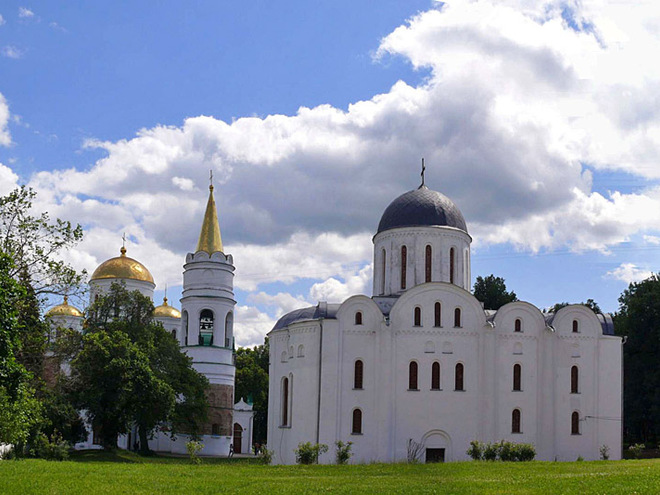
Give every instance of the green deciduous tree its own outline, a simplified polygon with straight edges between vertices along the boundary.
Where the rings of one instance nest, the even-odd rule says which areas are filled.
[[[268,393],[269,379],[268,375],[269,349],[268,338],[264,344],[250,348],[238,348],[236,352],[236,370],[235,393],[236,398],[252,399],[255,412],[253,439],[255,443],[266,444],[266,439],[268,404]]]
[[[618,335],[627,336],[627,341],[623,347],[624,357],[624,421],[626,442],[657,442],[660,437],[660,277],[654,275],[641,282],[631,283],[619,298],[620,307],[615,316],[615,330]]]
[[[601,309],[597,303],[593,299],[589,298],[586,302],[578,303],[586,306],[596,314],[600,314],[602,313]],[[568,306],[572,303],[564,302],[560,302],[562,303],[557,303],[549,309],[549,313],[555,313],[564,307]]]
[[[484,304],[484,309],[497,310],[502,306],[510,302],[518,301],[516,294],[512,291],[508,292],[503,278],[491,275],[485,277],[477,276],[473,290],[475,298]]]
[[[51,221],[47,212],[34,217],[31,211],[36,194],[31,188],[23,186],[0,198],[0,249],[14,261],[9,274],[17,280],[21,271],[25,270],[37,297],[47,293],[66,294],[81,290],[85,272],[77,273],[70,265],[58,258],[59,254],[74,246],[82,240],[83,233],[81,225],[74,226],[69,222],[58,219]]]
[[[17,302],[24,296],[24,292],[18,283],[12,278],[11,274],[13,267],[10,257],[0,251],[0,443],[9,443],[13,444],[25,442],[31,430],[33,430],[40,420],[41,407],[29,386],[29,374],[21,364],[16,361],[15,354],[20,348],[20,330],[18,322],[18,315]]]
[[[115,447],[118,434],[125,433],[132,424],[137,424],[140,440],[140,447],[145,454],[148,450],[148,437],[157,426],[170,422],[172,435],[181,430],[195,434],[206,417],[207,403],[203,393],[208,384],[206,378],[193,369],[191,359],[182,353],[178,344],[171,334],[153,320],[153,302],[136,291],[128,292],[121,284],[113,284],[108,294],[99,297],[89,309],[82,349],[72,363],[72,386],[79,406],[88,410],[94,424],[99,427],[104,447]]]

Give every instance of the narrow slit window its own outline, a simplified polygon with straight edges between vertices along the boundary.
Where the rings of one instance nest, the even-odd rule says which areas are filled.
[[[512,413],[512,433],[521,433],[521,411],[518,409],[514,409]]]
[[[521,332],[522,330],[522,323],[520,319],[516,319],[515,322],[514,327],[514,331],[517,332]]]
[[[409,365],[409,390],[418,390],[418,365],[416,361],[411,361]]]
[[[427,245],[425,251],[425,282],[432,282],[432,247],[429,245]]]
[[[282,395],[281,412],[282,410],[281,425],[287,427],[289,419],[289,381],[287,377],[284,377],[282,381]]]
[[[381,278],[381,282],[380,291],[381,295],[385,293],[385,289],[386,269],[386,251],[384,248],[382,251],[382,262],[381,260],[382,265],[381,274],[382,272]]]
[[[521,385],[521,365],[516,363],[513,367],[513,391],[520,391],[522,390]]]
[[[457,327],[461,327],[461,309],[459,308],[455,308],[454,319],[454,326]]]
[[[354,367],[354,389],[363,389],[363,376],[364,366],[362,360],[356,360]]]
[[[574,435],[580,435],[580,419],[579,414],[576,410],[572,413],[571,420],[571,434]]]
[[[361,325],[363,324],[362,317],[362,313],[361,311],[357,311],[355,314],[355,325]]]
[[[574,333],[578,333],[579,331],[578,321],[577,320],[573,320],[572,325],[572,332]]]
[[[450,283],[454,283],[455,279],[455,249],[452,247],[450,250],[450,257],[449,255],[450,261],[449,259],[450,265]]]
[[[437,327],[441,327],[441,304],[440,302],[436,302],[434,308],[434,326]]]
[[[455,365],[455,391],[464,391],[464,366],[461,362]]]
[[[440,365],[437,361],[432,364],[431,388],[433,390],[440,390]]]
[[[402,290],[406,289],[407,264],[407,247],[402,245],[401,250],[401,283],[400,285]]]
[[[419,307],[415,307],[414,310],[414,326],[421,326],[421,321],[422,317],[421,312],[421,308]]]
[[[353,410],[352,419],[352,434],[362,434],[362,411],[359,409],[355,409]]]
[[[571,393],[574,394],[580,393],[578,392],[579,382],[579,370],[577,366],[572,366],[571,371]]]

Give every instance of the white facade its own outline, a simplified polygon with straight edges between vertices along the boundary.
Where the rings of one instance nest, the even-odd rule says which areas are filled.
[[[334,442],[353,441],[353,463],[407,461],[409,440],[422,445],[420,460],[466,461],[470,441],[494,442],[501,440],[534,443],[540,460],[598,459],[600,446],[608,445],[613,460],[621,457],[622,339],[613,335],[611,317],[595,314],[583,305],[570,305],[553,314],[544,314],[527,302],[513,302],[495,311],[485,311],[470,291],[470,241],[466,230],[448,224],[452,219],[415,221],[415,209],[427,206],[423,197],[420,204],[396,220],[409,226],[382,221],[374,240],[374,298],[356,294],[340,304],[321,304],[284,315],[269,334],[270,346],[268,441],[276,463],[295,463],[294,450],[300,442],[319,442],[331,446],[320,462],[334,462]]]

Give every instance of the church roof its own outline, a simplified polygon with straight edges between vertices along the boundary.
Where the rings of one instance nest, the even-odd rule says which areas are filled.
[[[154,308],[153,316],[157,318],[159,317],[174,318],[181,318],[181,314],[179,310],[169,305],[167,301],[168,301],[167,297],[164,297],[163,304]]]
[[[130,279],[154,283],[153,277],[145,266],[138,261],[132,258],[126,256],[126,250],[123,246],[120,251],[120,256],[107,260],[97,267],[91,276],[91,280],[106,279]]]
[[[197,246],[196,252],[203,251],[210,255],[216,252],[223,252],[223,248],[216,206],[213,193],[213,186],[208,187],[210,191],[204,218]]]
[[[284,328],[298,321],[315,320],[323,318],[326,319],[336,319],[336,314],[341,304],[329,304],[321,302],[317,305],[295,310],[288,313],[281,317],[274,326],[273,330]]]
[[[417,189],[406,192],[392,201],[383,214],[379,223],[377,233],[396,228],[403,227],[426,226],[447,226],[456,228],[467,232],[467,227],[463,215],[456,205],[448,197],[423,185]]]
[[[82,312],[75,307],[68,304],[68,296],[64,296],[64,300],[63,304],[55,306],[48,310],[46,314],[47,317],[60,316],[66,316],[81,317],[83,316]]]

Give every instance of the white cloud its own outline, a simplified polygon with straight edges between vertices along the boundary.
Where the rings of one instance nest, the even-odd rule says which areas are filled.
[[[2,55],[8,58],[15,59],[19,59],[23,56],[24,52],[23,50],[13,45],[5,45],[0,51]]]
[[[266,313],[260,312],[256,307],[237,305],[235,309],[235,316],[234,333],[236,341],[236,346],[248,347],[263,344],[265,335],[271,330],[276,322],[276,320],[270,317]]]
[[[49,23],[49,28],[50,26],[53,30],[58,31],[63,33],[67,33],[68,31],[67,29],[55,22],[54,21]]]
[[[344,283],[332,277],[323,282],[317,283],[312,286],[310,290],[310,296],[312,300],[319,301],[326,301],[334,303],[338,303],[342,302],[352,295],[361,294],[371,294],[372,270],[372,265],[369,264],[351,276],[347,276]]]
[[[11,143],[11,136],[9,131],[8,126],[10,115],[9,107],[4,96],[0,92],[0,146],[9,146]]]
[[[28,8],[20,6],[18,10],[18,14],[19,18],[27,19],[32,18],[35,16],[34,12]]]
[[[651,276],[653,274],[650,270],[639,267],[633,263],[624,263],[615,269],[607,272],[606,277],[622,281],[628,284],[632,282],[636,282],[641,281]]]
[[[8,167],[0,163],[0,197],[4,196],[18,186],[18,176]]]
[[[183,191],[192,191],[194,188],[194,183],[191,179],[178,177],[173,177],[172,179],[172,183],[178,187]]]
[[[4,25],[5,23],[6,25],[6,21],[0,13],[0,26]]]
[[[655,245],[660,245],[660,237],[651,235],[643,235],[643,239],[645,243]]]

